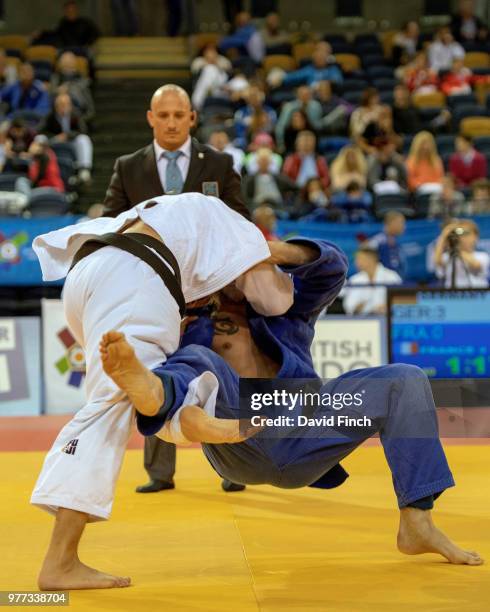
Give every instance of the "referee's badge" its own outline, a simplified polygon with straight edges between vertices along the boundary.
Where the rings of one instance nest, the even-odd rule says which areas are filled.
[[[218,182],[214,181],[209,181],[211,182],[203,182],[202,185],[202,193],[207,196],[210,196],[219,197],[219,191]]]

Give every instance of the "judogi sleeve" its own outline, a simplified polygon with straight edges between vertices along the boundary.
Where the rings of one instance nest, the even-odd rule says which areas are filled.
[[[348,268],[348,264],[346,256],[337,246],[330,242],[322,240],[313,240],[302,238],[295,238],[287,241],[294,244],[301,244],[318,249],[319,253],[317,259],[310,263],[299,266],[281,266],[282,270],[292,275],[295,289],[294,302],[288,314],[303,316],[307,318],[317,315],[337,297],[345,281]]]

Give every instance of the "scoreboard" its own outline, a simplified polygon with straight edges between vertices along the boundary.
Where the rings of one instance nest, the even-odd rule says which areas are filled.
[[[401,362],[420,366],[430,378],[490,378],[490,289],[412,289],[390,288],[388,292],[388,331],[389,359],[390,363]]]

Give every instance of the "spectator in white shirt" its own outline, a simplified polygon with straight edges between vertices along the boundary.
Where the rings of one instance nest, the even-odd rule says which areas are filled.
[[[435,41],[429,47],[428,52],[430,68],[437,72],[444,70],[450,70],[454,60],[464,58],[465,52],[463,48],[459,43],[455,41],[453,36],[449,27],[445,26],[439,29]]]
[[[204,49],[201,56],[195,58],[191,65],[191,72],[197,79],[193,89],[192,98],[192,104],[197,110],[201,109],[207,96],[210,95],[217,95],[228,80],[232,70],[232,65],[229,59],[219,54],[215,45],[209,44]]]
[[[402,283],[401,277],[395,272],[385,267],[380,263],[377,250],[362,244],[355,256],[355,264],[359,272],[350,277],[343,292],[343,306],[346,314],[386,314],[386,285],[398,285]]]
[[[484,251],[477,251],[476,247],[479,237],[479,228],[473,220],[457,220],[445,226],[438,239],[434,251],[434,256],[435,271],[438,278],[442,280],[446,288],[487,288],[489,284],[490,262],[490,255]],[[453,276],[453,264],[455,267]]]

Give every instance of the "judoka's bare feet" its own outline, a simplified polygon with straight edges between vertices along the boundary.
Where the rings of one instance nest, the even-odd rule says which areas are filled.
[[[131,402],[137,411],[145,415],[150,416],[157,414],[164,402],[164,393],[162,381],[143,365],[136,356],[134,350],[126,340],[124,334],[116,331],[108,331],[101,339],[99,347],[104,370],[112,379],[128,396]]]
[[[45,562],[38,579],[38,585],[40,590],[57,590],[94,589],[119,588],[130,586],[131,581],[129,577],[119,577],[103,573],[87,566],[77,558],[63,567],[61,563],[51,567]]]
[[[438,553],[445,557],[450,563],[457,564],[481,565],[483,561],[478,553],[464,550],[455,545],[446,535],[436,528],[433,523],[430,511],[407,507],[400,510],[400,524],[397,539],[398,548],[402,553],[411,555],[427,553]]]
[[[202,408],[192,405],[188,405],[183,408],[179,416],[179,419],[182,432],[186,439],[193,442],[216,444],[230,444],[242,442],[260,431],[262,427],[252,427],[249,423],[242,422],[238,419],[229,419],[217,418],[206,414]]]

